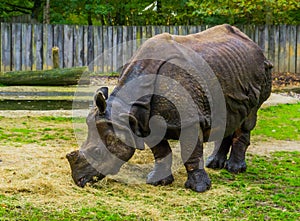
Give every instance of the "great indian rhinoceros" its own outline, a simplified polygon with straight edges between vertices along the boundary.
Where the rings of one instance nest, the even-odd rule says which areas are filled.
[[[250,131],[256,126],[257,112],[263,102],[269,97],[271,90],[271,74],[272,64],[264,56],[260,47],[238,29],[229,25],[219,25],[199,33],[182,36],[165,33],[157,35],[147,40],[130,60],[122,69],[118,84],[108,97],[108,88],[102,87],[97,90],[94,97],[94,104],[87,117],[88,135],[80,150],[70,152],[67,156],[72,172],[72,178],[78,186],[84,187],[86,183],[99,180],[110,174],[116,174],[124,163],[132,157],[136,148],[143,149],[145,143],[150,147],[155,159],[154,169],[148,174],[146,183],[154,185],[170,185],[174,180],[171,169],[172,161],[172,150],[169,145],[168,139],[180,140],[181,155],[188,177],[184,186],[198,192],[203,192],[211,188],[211,181],[204,168],[203,151],[203,143],[215,140],[216,148],[206,162],[206,166],[215,169],[224,168],[233,173],[245,172],[246,168],[245,156],[246,150],[250,143]],[[217,131],[222,132],[218,137],[213,135]],[[228,159],[226,158],[231,146],[231,151]]]

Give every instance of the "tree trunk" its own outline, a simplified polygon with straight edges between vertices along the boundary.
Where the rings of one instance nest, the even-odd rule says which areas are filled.
[[[46,24],[50,24],[50,0],[46,0],[46,4],[44,8],[44,19],[43,23]]]
[[[85,84],[89,83],[89,78],[81,78],[84,72],[88,71],[87,67],[73,67],[75,68],[54,69],[50,70],[30,71],[16,71],[0,73],[0,84],[10,86],[16,85],[49,86],[55,86],[74,85],[78,84],[80,80],[80,84]]]

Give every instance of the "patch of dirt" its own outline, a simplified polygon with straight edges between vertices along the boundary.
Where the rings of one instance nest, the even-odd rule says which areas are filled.
[[[272,73],[272,85],[274,89],[280,89],[285,87],[296,86],[300,87],[300,73],[295,73],[286,72],[282,73]]]
[[[300,151],[300,141],[293,141],[275,140],[271,140],[269,141],[253,142],[248,148],[247,152],[254,154],[261,155],[268,155],[273,152],[278,151]]]

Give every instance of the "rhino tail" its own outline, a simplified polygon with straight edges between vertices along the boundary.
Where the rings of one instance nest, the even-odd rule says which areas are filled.
[[[264,63],[265,70],[269,70],[273,68],[274,66],[269,60],[265,60]]]

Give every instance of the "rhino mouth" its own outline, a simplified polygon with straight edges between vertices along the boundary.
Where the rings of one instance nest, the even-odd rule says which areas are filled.
[[[88,183],[88,179],[87,181],[86,177],[81,177],[83,178],[80,178],[76,184],[80,187],[82,187],[82,188]]]

